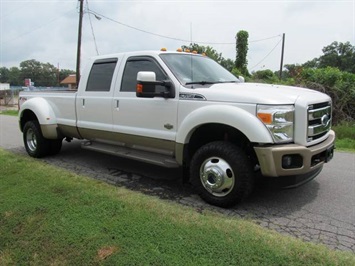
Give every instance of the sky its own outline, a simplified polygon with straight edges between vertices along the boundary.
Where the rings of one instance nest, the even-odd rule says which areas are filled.
[[[211,46],[225,58],[236,59],[235,36],[241,29],[249,32],[248,68],[250,72],[266,69],[277,71],[280,67],[283,32],[285,35],[284,64],[301,64],[323,54],[321,49],[334,41],[355,43],[355,0],[272,0],[247,1],[229,0],[139,0],[84,0],[84,10],[82,34],[81,61],[81,71],[89,57],[99,55],[140,50],[158,50],[164,46],[169,51],[174,51],[178,48],[191,42],[206,46]],[[61,69],[76,69],[79,11],[79,0],[48,0],[36,1],[0,0],[0,67],[18,67],[22,61],[34,59],[43,63],[49,63]],[[94,14],[102,19],[97,19]]]

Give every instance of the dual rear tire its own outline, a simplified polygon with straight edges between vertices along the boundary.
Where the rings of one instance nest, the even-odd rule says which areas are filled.
[[[24,126],[23,131],[23,139],[25,148],[28,154],[32,157],[36,158],[40,158],[44,157],[48,155],[54,155],[60,152],[62,145],[62,139],[46,139],[43,135],[39,124],[37,120],[27,121]]]

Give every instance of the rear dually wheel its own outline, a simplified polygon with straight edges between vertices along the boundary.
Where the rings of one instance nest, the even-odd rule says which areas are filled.
[[[45,139],[42,134],[38,121],[33,120],[26,122],[26,123],[23,129],[23,139],[25,148],[28,154],[32,157],[36,158],[40,158],[45,156],[48,155],[50,148],[50,144],[49,140]]]

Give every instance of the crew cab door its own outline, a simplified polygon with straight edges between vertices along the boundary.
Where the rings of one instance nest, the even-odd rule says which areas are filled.
[[[115,108],[113,114],[113,130],[118,133],[124,145],[140,150],[152,151],[172,156],[175,148],[175,140],[177,125],[177,113],[178,99],[176,94],[171,98],[156,97],[152,98],[140,98],[136,96],[137,73],[141,71],[151,71],[155,73],[157,80],[168,80],[169,77],[163,68],[155,58],[147,56],[134,56],[127,58],[125,65],[118,76],[122,78],[117,80],[117,85],[121,88],[115,92],[114,99]]]
[[[86,139],[93,139],[104,138],[105,134],[108,134],[112,132],[112,115],[113,103],[114,79],[116,67],[118,60],[117,58],[110,58],[106,59],[98,59],[93,63],[88,75],[83,77],[79,86],[82,85],[86,87],[80,87],[78,92],[76,101],[77,121],[77,126],[81,136]]]

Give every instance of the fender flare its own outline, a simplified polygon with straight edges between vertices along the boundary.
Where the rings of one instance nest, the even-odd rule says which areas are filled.
[[[50,139],[54,139],[58,138],[57,125],[57,121],[55,113],[53,109],[47,100],[41,97],[35,97],[25,101],[21,106],[19,113],[20,127],[21,127],[24,114],[28,110],[34,113],[37,118],[39,123],[41,127],[42,133],[44,137]]]
[[[184,144],[188,143],[193,133],[199,126],[212,123],[223,124],[233,127],[243,133],[251,142],[262,143],[274,143],[270,133],[262,122],[254,115],[238,107],[229,105],[208,105],[200,108],[190,113],[182,122],[178,130],[176,140],[177,143]]]

